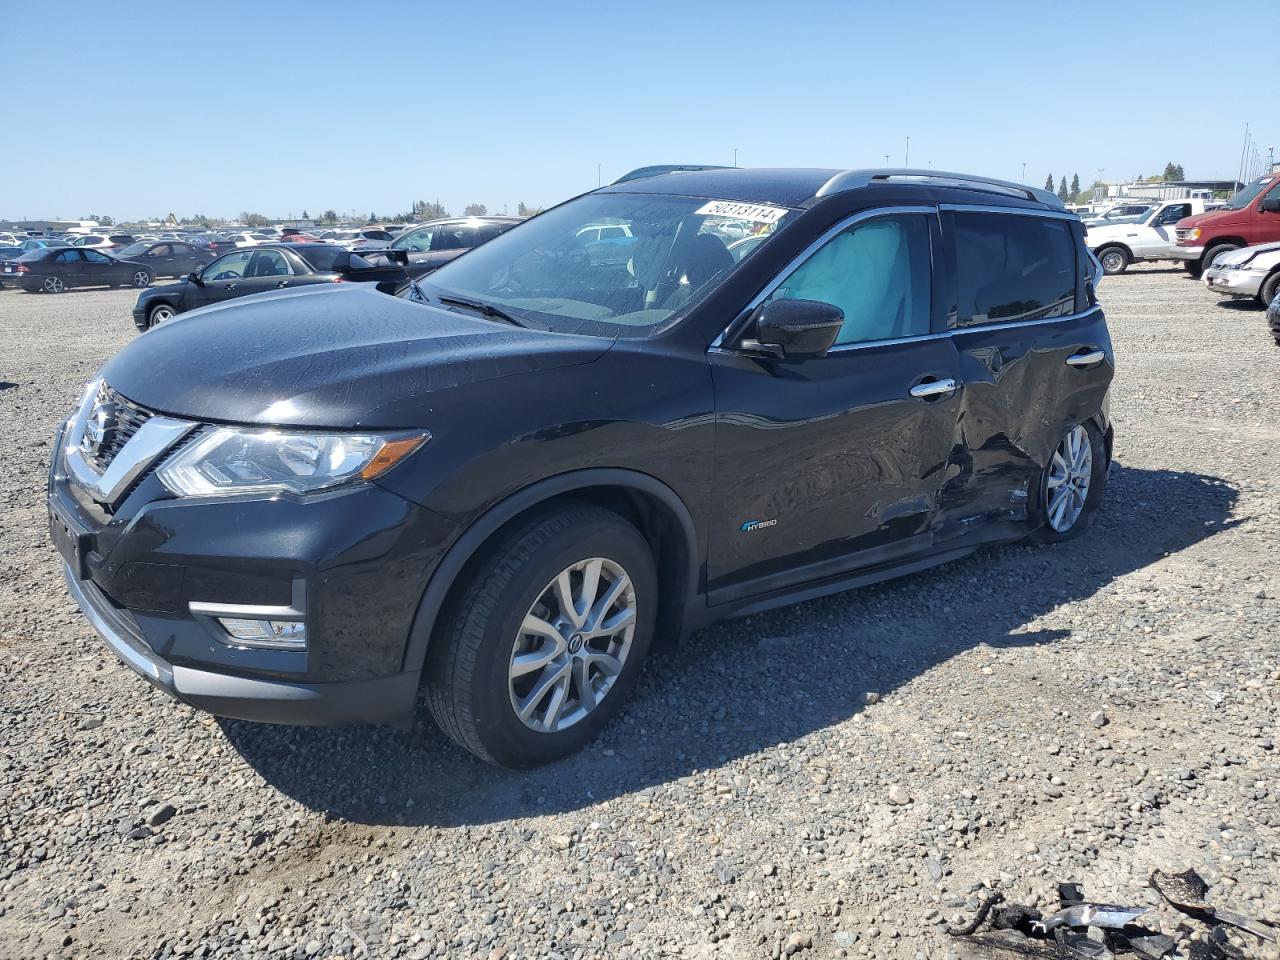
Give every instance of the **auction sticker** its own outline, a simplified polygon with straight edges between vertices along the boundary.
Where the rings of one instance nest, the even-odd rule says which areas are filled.
[[[730,219],[736,219],[765,224],[774,224],[790,211],[786,208],[768,205],[719,200],[709,202],[695,211],[695,215],[720,217]]]

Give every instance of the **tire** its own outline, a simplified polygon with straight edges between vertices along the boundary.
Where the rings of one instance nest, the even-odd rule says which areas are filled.
[[[149,286],[154,278],[147,270],[137,270],[132,275],[130,283],[133,287],[139,289],[143,289]]]
[[[1040,543],[1057,543],[1072,539],[1084,533],[1092,523],[1103,496],[1108,478],[1108,467],[1105,444],[1102,434],[1094,424],[1088,421],[1069,427],[1060,440],[1049,463],[1042,472],[1037,491],[1037,510],[1043,523],[1032,535],[1031,539]],[[1058,501],[1053,491],[1067,484],[1076,490],[1075,506],[1068,500],[1063,514],[1054,516]],[[1067,453],[1072,438],[1080,439],[1077,432],[1083,430],[1087,442],[1086,452],[1074,461],[1076,469],[1070,469],[1073,462]],[[1087,465],[1080,462],[1087,459]]]
[[[147,317],[147,328],[151,329],[171,319],[178,314],[171,304],[161,302],[154,305],[148,310]]]
[[[1274,270],[1263,282],[1260,288],[1258,299],[1265,310],[1273,302],[1280,291],[1280,270]]]
[[[1132,262],[1132,258],[1128,250],[1120,246],[1108,246],[1098,251],[1097,257],[1101,264],[1106,275],[1115,275],[1124,273]]]
[[[1200,260],[1200,268],[1202,272],[1212,266],[1217,257],[1228,252],[1240,249],[1240,245],[1235,243],[1225,242],[1213,245],[1206,249]]]
[[[518,521],[468,565],[445,608],[427,657],[425,684],[427,707],[444,733],[481,759],[506,767],[524,769],[555,761],[580,749],[598,734],[626,698],[637,679],[652,639],[657,606],[657,578],[651,549],[637,530],[614,512],[593,505],[569,503]],[[596,599],[601,603],[625,575],[630,585],[618,587],[620,599],[599,611],[598,621],[617,620],[630,608],[632,630],[623,627],[584,642],[558,603],[557,580],[569,573],[569,593],[576,618],[578,602],[587,596],[583,567],[598,563]],[[525,671],[517,675],[516,655],[526,656]],[[581,693],[584,670],[592,706]],[[528,720],[520,719],[519,704],[529,707]],[[534,622],[544,629],[530,632],[523,625]],[[609,669],[601,653],[614,653]],[[588,603],[587,626],[596,610]]]
[[[62,278],[55,276],[50,276],[45,278],[41,285],[41,290],[46,293],[59,294],[66,291],[66,285]]]

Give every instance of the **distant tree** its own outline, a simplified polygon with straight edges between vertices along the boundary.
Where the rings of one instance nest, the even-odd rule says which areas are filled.
[[[311,218],[305,208],[302,212],[301,219],[308,220]]]
[[[451,216],[450,212],[437,200],[433,202],[417,201],[414,205],[413,219],[423,220],[444,219]]]
[[[523,217],[527,217],[534,216],[542,212],[543,207],[531,207],[522,202],[518,203],[517,215]]]
[[[464,209],[464,216],[483,216],[487,214],[487,206],[481,203],[473,203],[467,205]]]
[[[1080,182],[1078,173],[1073,175],[1070,190],[1070,194],[1073,199],[1078,196],[1080,192]]]
[[[1164,169],[1163,178],[1166,181],[1179,181],[1185,179],[1185,174],[1181,165],[1169,161]]]
[[[266,217],[258,213],[246,212],[242,212],[239,218],[241,222],[250,227],[263,227],[271,225],[271,221]]]
[[[1044,189],[1052,193],[1055,189],[1054,179],[1052,174],[1049,174],[1046,181]]]
[[[1058,198],[1065,203],[1069,200],[1068,185],[1065,176],[1060,181],[1057,192]]]
[[[371,211],[368,216],[367,224],[371,224],[376,223],[378,219],[375,212]]]
[[[328,209],[323,213],[322,218],[323,221],[330,224],[336,223],[338,216],[337,212],[332,209]]]
[[[99,218],[99,223],[104,226],[114,226],[114,221],[112,217],[104,215]]]

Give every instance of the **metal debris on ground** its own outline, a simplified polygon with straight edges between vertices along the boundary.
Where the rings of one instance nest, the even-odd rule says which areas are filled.
[[[1175,874],[1153,871],[1148,883],[1171,908],[1209,928],[1199,932],[1182,922],[1172,935],[1135,923],[1153,908],[1088,902],[1079,883],[1059,883],[1060,909],[1046,916],[1032,907],[1006,902],[998,891],[980,907],[973,919],[961,927],[948,927],[946,931],[963,943],[969,957],[994,959],[1037,958],[1044,960],[1111,960],[1125,956],[1162,960],[1235,960],[1247,954],[1227,939],[1227,926],[1274,943],[1279,931],[1273,925],[1206,902],[1209,887],[1193,869]],[[979,933],[985,923],[990,929]]]

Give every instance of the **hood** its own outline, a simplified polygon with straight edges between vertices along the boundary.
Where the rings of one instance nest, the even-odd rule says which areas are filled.
[[[1241,265],[1246,264],[1261,256],[1267,259],[1275,259],[1276,255],[1280,255],[1280,242],[1276,242],[1246,247],[1220,256],[1215,261],[1214,266],[1219,267],[1231,265]]]
[[[353,284],[315,287],[267,293],[191,312],[141,335],[105,365],[100,374],[124,397],[153,410],[182,418],[266,425],[349,428],[389,402],[467,384],[591,362],[611,348],[613,340],[519,328],[378,293],[369,287]],[[375,415],[361,425],[380,428],[413,428],[421,423],[380,423]]]
[[[1177,228],[1183,228],[1201,226],[1208,224],[1223,224],[1230,223],[1240,220],[1247,220],[1251,218],[1252,211],[1249,207],[1237,210],[1218,209],[1184,218],[1177,223]]]

